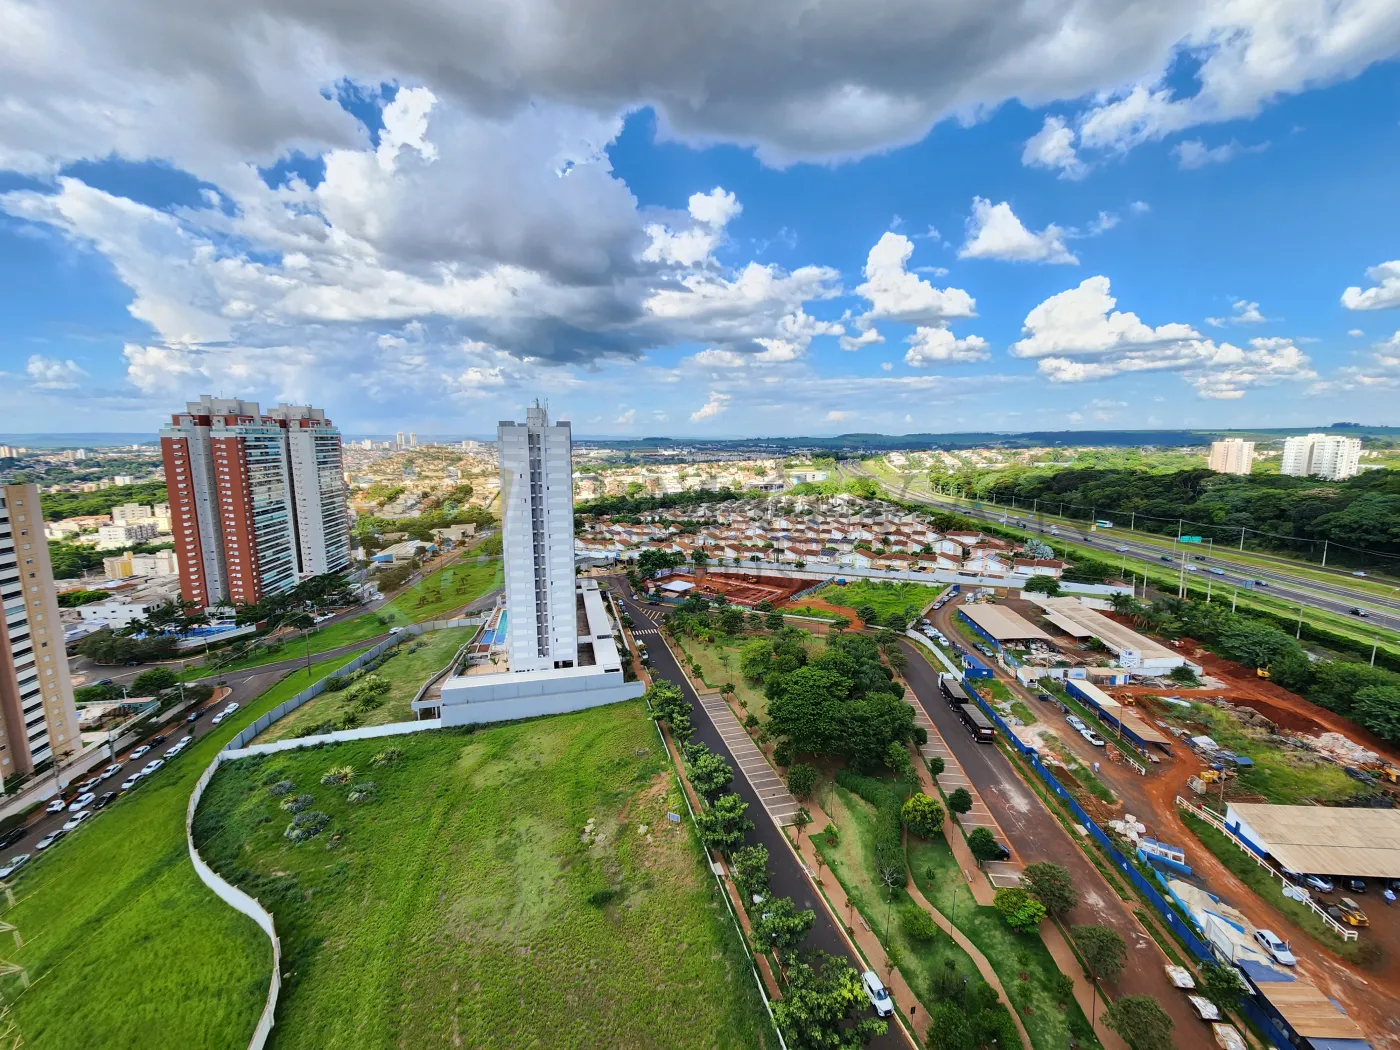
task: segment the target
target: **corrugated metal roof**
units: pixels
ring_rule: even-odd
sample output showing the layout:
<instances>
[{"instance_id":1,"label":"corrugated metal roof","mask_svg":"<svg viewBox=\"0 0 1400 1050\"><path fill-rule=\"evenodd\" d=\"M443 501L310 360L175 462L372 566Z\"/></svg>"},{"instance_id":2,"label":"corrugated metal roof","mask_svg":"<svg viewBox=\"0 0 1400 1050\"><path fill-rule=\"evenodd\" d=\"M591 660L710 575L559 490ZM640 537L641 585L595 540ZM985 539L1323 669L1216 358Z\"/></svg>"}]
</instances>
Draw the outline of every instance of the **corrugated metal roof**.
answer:
<instances>
[{"instance_id":1,"label":"corrugated metal roof","mask_svg":"<svg viewBox=\"0 0 1400 1050\"><path fill-rule=\"evenodd\" d=\"M993 605L973 604L961 606L960 611L997 641L1033 639L1050 642L1050 636L1043 630L1013 611Z\"/></svg>"},{"instance_id":2,"label":"corrugated metal roof","mask_svg":"<svg viewBox=\"0 0 1400 1050\"><path fill-rule=\"evenodd\" d=\"M1046 619L1069 635L1077 639L1093 637L1094 632L1076 622L1072 619L1054 610L1048 610L1045 615Z\"/></svg>"},{"instance_id":3,"label":"corrugated metal roof","mask_svg":"<svg viewBox=\"0 0 1400 1050\"><path fill-rule=\"evenodd\" d=\"M1400 878L1400 810L1231 803L1229 808L1250 827L1277 862L1283 867L1294 872L1330 874L1367 878Z\"/></svg>"}]
</instances>

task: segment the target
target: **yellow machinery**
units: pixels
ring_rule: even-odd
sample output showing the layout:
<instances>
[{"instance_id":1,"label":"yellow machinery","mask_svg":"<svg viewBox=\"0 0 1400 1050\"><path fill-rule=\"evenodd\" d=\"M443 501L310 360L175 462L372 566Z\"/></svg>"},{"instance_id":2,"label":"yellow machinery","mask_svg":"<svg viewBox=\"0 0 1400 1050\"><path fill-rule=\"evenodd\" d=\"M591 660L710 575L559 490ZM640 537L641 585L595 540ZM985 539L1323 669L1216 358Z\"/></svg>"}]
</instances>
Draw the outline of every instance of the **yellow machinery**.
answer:
<instances>
[{"instance_id":1,"label":"yellow machinery","mask_svg":"<svg viewBox=\"0 0 1400 1050\"><path fill-rule=\"evenodd\" d=\"M1342 922L1355 927L1369 927L1369 920L1365 913L1354 901L1349 898L1341 897L1335 907L1335 911L1339 913L1336 917Z\"/></svg>"},{"instance_id":2,"label":"yellow machinery","mask_svg":"<svg viewBox=\"0 0 1400 1050\"><path fill-rule=\"evenodd\" d=\"M1260 667L1256 669L1256 677L1263 679L1270 679L1271 675L1270 670L1266 667Z\"/></svg>"},{"instance_id":3,"label":"yellow machinery","mask_svg":"<svg viewBox=\"0 0 1400 1050\"><path fill-rule=\"evenodd\" d=\"M1204 783L1215 783L1219 781L1221 777L1221 771L1214 769L1204 769L1197 775L1197 779Z\"/></svg>"}]
</instances>

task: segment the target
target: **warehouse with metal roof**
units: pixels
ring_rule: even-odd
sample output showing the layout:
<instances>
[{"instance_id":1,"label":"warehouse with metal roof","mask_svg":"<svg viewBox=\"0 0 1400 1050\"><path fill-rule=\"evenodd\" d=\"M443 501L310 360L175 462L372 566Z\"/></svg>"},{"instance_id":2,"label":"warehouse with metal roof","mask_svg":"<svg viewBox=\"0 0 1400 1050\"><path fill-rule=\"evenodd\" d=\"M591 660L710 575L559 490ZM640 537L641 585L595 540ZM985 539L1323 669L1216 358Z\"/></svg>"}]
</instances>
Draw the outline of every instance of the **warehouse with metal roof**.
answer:
<instances>
[{"instance_id":1,"label":"warehouse with metal roof","mask_svg":"<svg viewBox=\"0 0 1400 1050\"><path fill-rule=\"evenodd\" d=\"M958 610L991 639L999 643L1034 640L1051 641L1049 634L1012 610L995 605L983 604L966 604Z\"/></svg>"},{"instance_id":2,"label":"warehouse with metal roof","mask_svg":"<svg viewBox=\"0 0 1400 1050\"><path fill-rule=\"evenodd\" d=\"M1187 663L1186 658L1177 650L1145 636L1089 607L1077 598L1026 596L1046 610L1047 619L1076 638L1096 637L1115 655L1120 666L1150 674L1167 671Z\"/></svg>"},{"instance_id":3,"label":"warehouse with metal roof","mask_svg":"<svg viewBox=\"0 0 1400 1050\"><path fill-rule=\"evenodd\" d=\"M1284 870L1302 874L1326 874L1350 877L1384 879L1400 878L1400 810L1232 803L1227 806L1226 826L1260 855L1272 858Z\"/></svg>"}]
</instances>

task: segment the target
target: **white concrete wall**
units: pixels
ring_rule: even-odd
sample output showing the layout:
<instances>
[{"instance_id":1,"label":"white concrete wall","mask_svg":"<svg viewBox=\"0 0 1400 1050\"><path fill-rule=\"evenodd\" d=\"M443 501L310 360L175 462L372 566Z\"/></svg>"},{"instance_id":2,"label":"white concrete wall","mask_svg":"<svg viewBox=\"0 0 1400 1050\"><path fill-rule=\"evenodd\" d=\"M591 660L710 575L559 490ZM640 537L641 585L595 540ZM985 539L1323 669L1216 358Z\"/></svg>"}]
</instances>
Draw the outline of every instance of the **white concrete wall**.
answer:
<instances>
[{"instance_id":1,"label":"white concrete wall","mask_svg":"<svg viewBox=\"0 0 1400 1050\"><path fill-rule=\"evenodd\" d=\"M520 719L571 712L638 698L645 692L645 684L639 681L629 683L621 681L621 675L611 676L618 678L617 684L602 682L603 688L581 689L575 682L567 689L501 699L485 699L470 703L442 704L440 726L459 726Z\"/></svg>"}]
</instances>

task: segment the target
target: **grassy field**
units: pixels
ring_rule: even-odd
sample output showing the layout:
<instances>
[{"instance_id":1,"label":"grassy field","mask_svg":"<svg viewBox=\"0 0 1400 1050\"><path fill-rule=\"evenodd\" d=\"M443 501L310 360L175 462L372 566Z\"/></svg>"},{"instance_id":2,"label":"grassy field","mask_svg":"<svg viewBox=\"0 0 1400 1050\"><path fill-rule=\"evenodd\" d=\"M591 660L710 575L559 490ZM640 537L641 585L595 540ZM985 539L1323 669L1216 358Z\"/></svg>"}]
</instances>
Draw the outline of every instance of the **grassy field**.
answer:
<instances>
[{"instance_id":1,"label":"grassy field","mask_svg":"<svg viewBox=\"0 0 1400 1050\"><path fill-rule=\"evenodd\" d=\"M271 958L265 937L251 921L226 906L199 882L188 859L184 830L186 806L195 782L216 753L239 729L313 681L299 669L191 747L189 751L24 869L15 880L16 906L4 915L24 934L24 949L5 954L27 968L32 984L24 991L14 977L4 978L4 994L30 1050L71 1050L78 1047L142 1050L154 1046L231 1050L245 1046L265 1000ZM314 668L320 678L336 664Z\"/></svg>"},{"instance_id":2,"label":"grassy field","mask_svg":"<svg viewBox=\"0 0 1400 1050\"><path fill-rule=\"evenodd\" d=\"M740 943L688 823L665 818L683 805L664 753L638 702L471 733L449 731L395 739L400 758L375 768L371 758L387 746L383 739L280 754L226 765L214 780L197 817L197 836L210 863L264 901L275 914L288 972L273 1041L277 1049L341 1047L591 1048L595 1047L742 1048L777 1046ZM288 818L265 787L289 778L331 822L319 836L297 846L283 840ZM346 764L378 787L371 801L350 805L346 787L321 785L323 771Z\"/></svg>"},{"instance_id":3,"label":"grassy field","mask_svg":"<svg viewBox=\"0 0 1400 1050\"><path fill-rule=\"evenodd\" d=\"M1062 1050L1071 1046L1072 1026L1081 1033L1077 1047L1099 1047L1072 996L1067 997L1068 1009L1060 1010L1054 961L1038 936L1013 934L993 908L978 908L972 900L946 841L940 836L927 841L910 836L907 849L910 867L922 893L982 951L999 977L1037 1050ZM873 862L874 808L838 785L833 791L832 816L842 831L838 846L829 846L819 834L812 839L878 936L885 938L886 891L878 884ZM911 902L906 892L899 890L892 905L888 940L910 985L922 994L935 970L952 958L959 973L975 981L979 975L970 957L943 933L930 943L913 942L899 927L899 909Z\"/></svg>"},{"instance_id":4,"label":"grassy field","mask_svg":"<svg viewBox=\"0 0 1400 1050\"><path fill-rule=\"evenodd\" d=\"M821 589L817 594L822 600L834 605L856 609L868 605L875 609L881 624L886 624L891 614L908 619L916 618L920 611L937 597L945 587L905 582L851 579L843 586L832 584Z\"/></svg>"},{"instance_id":5,"label":"grassy field","mask_svg":"<svg viewBox=\"0 0 1400 1050\"><path fill-rule=\"evenodd\" d=\"M502 585L502 563L498 560L479 564L449 564L434 571L375 612L367 613L320 628L309 634L310 652L315 655L382 635L391 628L441 618ZM258 648L247 656L218 666L215 672L220 675L304 655L307 647L299 633L281 643ZM210 674L204 668L193 668L186 672L187 681Z\"/></svg>"},{"instance_id":6,"label":"grassy field","mask_svg":"<svg viewBox=\"0 0 1400 1050\"><path fill-rule=\"evenodd\" d=\"M786 615L800 616L829 621L837 619L841 614L825 609L816 608L804 605L789 607L783 607L782 612Z\"/></svg>"},{"instance_id":7,"label":"grassy field","mask_svg":"<svg viewBox=\"0 0 1400 1050\"><path fill-rule=\"evenodd\" d=\"M348 699L345 691L326 692L277 722L258 738L259 743L294 737L303 728L335 721L352 708L359 717L361 726L369 726L413 720L415 716L409 705L423 683L446 666L460 647L478 632L477 626L437 631L406 642L395 649L392 654L374 673L390 684L389 691L381 697L379 706L367 710Z\"/></svg>"}]
</instances>

